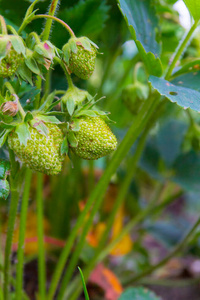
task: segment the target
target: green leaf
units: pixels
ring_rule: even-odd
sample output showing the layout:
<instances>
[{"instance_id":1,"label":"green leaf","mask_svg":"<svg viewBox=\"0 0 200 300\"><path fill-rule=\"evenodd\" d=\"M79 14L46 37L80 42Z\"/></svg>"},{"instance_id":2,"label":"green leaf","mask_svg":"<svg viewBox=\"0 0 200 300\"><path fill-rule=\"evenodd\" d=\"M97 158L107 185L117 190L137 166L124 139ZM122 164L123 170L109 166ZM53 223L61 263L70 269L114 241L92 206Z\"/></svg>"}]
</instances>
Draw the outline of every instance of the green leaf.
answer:
<instances>
[{"instance_id":1,"label":"green leaf","mask_svg":"<svg viewBox=\"0 0 200 300\"><path fill-rule=\"evenodd\" d=\"M0 163L0 179L5 179L9 170L10 170L10 162L5 160L2 160L1 158Z\"/></svg>"},{"instance_id":2,"label":"green leaf","mask_svg":"<svg viewBox=\"0 0 200 300\"><path fill-rule=\"evenodd\" d=\"M73 113L75 108L75 100L74 102L73 98L70 98L68 99L66 104L69 115L72 116Z\"/></svg>"},{"instance_id":3,"label":"green leaf","mask_svg":"<svg viewBox=\"0 0 200 300\"><path fill-rule=\"evenodd\" d=\"M39 111L47 112L45 111L47 111L49 107L52 103L55 97L55 90L54 92L50 93L42 105L39 109Z\"/></svg>"},{"instance_id":4,"label":"green leaf","mask_svg":"<svg viewBox=\"0 0 200 300\"><path fill-rule=\"evenodd\" d=\"M22 40L19 36L15 36L13 35L11 39L11 42L13 47L17 53L25 55L25 47Z\"/></svg>"},{"instance_id":5,"label":"green leaf","mask_svg":"<svg viewBox=\"0 0 200 300\"><path fill-rule=\"evenodd\" d=\"M80 130L80 121L77 119L73 119L73 121L70 125L71 130L74 131L75 131L75 132Z\"/></svg>"},{"instance_id":6,"label":"green leaf","mask_svg":"<svg viewBox=\"0 0 200 300\"><path fill-rule=\"evenodd\" d=\"M41 115L37 115L37 117L36 118L45 122L48 122L54 124L58 124L61 122L54 116L49 116Z\"/></svg>"},{"instance_id":7,"label":"green leaf","mask_svg":"<svg viewBox=\"0 0 200 300\"><path fill-rule=\"evenodd\" d=\"M34 118L31 112L29 111L28 111L25 116L24 121L24 122L28 122L32 120Z\"/></svg>"},{"instance_id":8,"label":"green leaf","mask_svg":"<svg viewBox=\"0 0 200 300\"><path fill-rule=\"evenodd\" d=\"M20 144L24 144L25 146L27 145L27 141L30 137L29 127L27 123L23 123L19 125L16 128L15 132L17 133L19 140Z\"/></svg>"},{"instance_id":9,"label":"green leaf","mask_svg":"<svg viewBox=\"0 0 200 300\"><path fill-rule=\"evenodd\" d=\"M93 117L97 117L97 114L92 110L82 110L84 111L80 111L80 112L76 114L76 117L85 116Z\"/></svg>"},{"instance_id":10,"label":"green leaf","mask_svg":"<svg viewBox=\"0 0 200 300\"><path fill-rule=\"evenodd\" d=\"M183 0L185 3L188 9L196 22L197 21L200 19L200 1L198 0Z\"/></svg>"},{"instance_id":11,"label":"green leaf","mask_svg":"<svg viewBox=\"0 0 200 300\"><path fill-rule=\"evenodd\" d=\"M162 65L159 57L161 49L160 45L156 42L156 31L158 27L158 20L156 17L154 9L151 1L147 0L140 1L136 0L118 0L120 10L126 21L132 36L133 40L134 40L142 58L148 70L149 74L157 76L162 76Z\"/></svg>"},{"instance_id":12,"label":"green leaf","mask_svg":"<svg viewBox=\"0 0 200 300\"><path fill-rule=\"evenodd\" d=\"M200 92L200 83L199 85L200 79L200 72L192 72L190 73L184 74L175 78L175 79L171 81L173 84L181 87L184 87L196 90L196 91Z\"/></svg>"},{"instance_id":13,"label":"green leaf","mask_svg":"<svg viewBox=\"0 0 200 300\"><path fill-rule=\"evenodd\" d=\"M8 181L6 179L4 180L1 179L0 182L0 199L4 199L5 200L7 199L10 192L10 189Z\"/></svg>"},{"instance_id":14,"label":"green leaf","mask_svg":"<svg viewBox=\"0 0 200 300\"><path fill-rule=\"evenodd\" d=\"M147 289L142 287L138 287L136 288L129 288L124 292L121 295L119 299L120 300L162 300L154 294L154 293Z\"/></svg>"},{"instance_id":15,"label":"green leaf","mask_svg":"<svg viewBox=\"0 0 200 300\"><path fill-rule=\"evenodd\" d=\"M17 72L23 80L29 82L32 86L33 84L32 77L32 73L29 68L24 64L26 63L22 63L17 70Z\"/></svg>"},{"instance_id":16,"label":"green leaf","mask_svg":"<svg viewBox=\"0 0 200 300\"><path fill-rule=\"evenodd\" d=\"M64 20L68 20L69 26L73 29L77 36L88 36L91 38L96 37L101 32L105 25L106 20L108 19L108 15L109 7L106 0L81 0L75 5L69 9L68 8L62 11L58 14L58 17ZM63 37L63 29L61 28L58 33L57 39ZM59 28L55 24L55 32ZM87 16L84 19L83 16Z\"/></svg>"},{"instance_id":17,"label":"green leaf","mask_svg":"<svg viewBox=\"0 0 200 300\"><path fill-rule=\"evenodd\" d=\"M179 120L169 119L163 124L162 124L156 138L157 145L157 149L158 149L162 158L163 158L167 165L171 165L175 160L177 158L181 151L181 146L187 130L188 128L187 124Z\"/></svg>"},{"instance_id":18,"label":"green leaf","mask_svg":"<svg viewBox=\"0 0 200 300\"><path fill-rule=\"evenodd\" d=\"M82 271L80 268L81 267L78 267L81 277L83 288L84 293L85 297L86 300L90 300L89 297L87 290L87 289L84 278Z\"/></svg>"},{"instance_id":19,"label":"green leaf","mask_svg":"<svg viewBox=\"0 0 200 300\"><path fill-rule=\"evenodd\" d=\"M62 143L61 148L61 155L66 154L68 154L68 150L69 150L68 144L67 137L65 137Z\"/></svg>"},{"instance_id":20,"label":"green leaf","mask_svg":"<svg viewBox=\"0 0 200 300\"><path fill-rule=\"evenodd\" d=\"M71 131L70 130L67 136L68 140L68 141L72 148L73 147L77 147L78 146L78 142L76 138L74 133Z\"/></svg>"},{"instance_id":21,"label":"green leaf","mask_svg":"<svg viewBox=\"0 0 200 300\"><path fill-rule=\"evenodd\" d=\"M25 59L25 63L28 68L34 73L38 75L40 75L40 73L41 73L36 61L33 57L28 57Z\"/></svg>"},{"instance_id":22,"label":"green leaf","mask_svg":"<svg viewBox=\"0 0 200 300\"><path fill-rule=\"evenodd\" d=\"M7 130L3 131L3 134L1 134L0 141L0 146L1 148L4 144L6 140L9 133L12 129L9 130L8 128Z\"/></svg>"},{"instance_id":23,"label":"green leaf","mask_svg":"<svg viewBox=\"0 0 200 300\"><path fill-rule=\"evenodd\" d=\"M192 72L196 72L200 70L200 59L197 59L193 60L189 62L184 64L182 67L178 68L179 69L175 71L172 76L173 78L179 76L183 74Z\"/></svg>"},{"instance_id":24,"label":"green leaf","mask_svg":"<svg viewBox=\"0 0 200 300\"><path fill-rule=\"evenodd\" d=\"M200 112L200 93L190 88L180 87L169 82L161 78L156 77L154 76L150 76L149 81L154 89L156 89L159 93L159 94L164 96L170 100L172 102L174 102L185 109L190 108L198 112Z\"/></svg>"}]
</instances>

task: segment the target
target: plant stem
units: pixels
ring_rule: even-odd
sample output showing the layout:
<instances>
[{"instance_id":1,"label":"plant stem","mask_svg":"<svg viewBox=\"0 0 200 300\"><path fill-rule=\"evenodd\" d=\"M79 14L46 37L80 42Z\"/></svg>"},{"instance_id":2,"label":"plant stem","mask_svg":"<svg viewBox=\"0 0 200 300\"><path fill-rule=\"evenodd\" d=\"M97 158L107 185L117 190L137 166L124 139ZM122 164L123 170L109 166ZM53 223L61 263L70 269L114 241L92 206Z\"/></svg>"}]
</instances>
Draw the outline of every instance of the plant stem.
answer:
<instances>
[{"instance_id":1,"label":"plant stem","mask_svg":"<svg viewBox=\"0 0 200 300\"><path fill-rule=\"evenodd\" d=\"M60 59L60 58L56 57L54 58L57 63L59 63L63 70L66 76L66 77L68 84L68 88L73 88L74 86L73 82L72 81L71 77L68 72L64 62Z\"/></svg>"},{"instance_id":2,"label":"plant stem","mask_svg":"<svg viewBox=\"0 0 200 300\"><path fill-rule=\"evenodd\" d=\"M104 248L103 252L100 252L96 258L95 264L94 263L92 267L92 264L93 258L90 264L83 270L85 275L85 279L87 280L91 271L97 263L100 263L110 252L123 237L145 219L151 215L149 214L155 214L168 205L184 193L182 192L184 191L180 191L173 195L165 199L159 204L155 206L154 204L156 203L161 191L162 191L163 185L159 185L157 190L148 206L143 210L132 220L127 224L120 234L120 235ZM70 300L75 300L78 296L81 291L81 287L79 284L80 281L77 275L71 284L70 283L70 288L67 292L68 295L71 294L74 289L75 291L73 294L70 298Z\"/></svg>"},{"instance_id":3,"label":"plant stem","mask_svg":"<svg viewBox=\"0 0 200 300\"><path fill-rule=\"evenodd\" d=\"M174 69L176 65L176 64L180 58L184 51L192 36L195 30L199 24L199 21L195 21L193 25L190 29L186 34L181 42L178 46L176 50L175 55L172 60L172 63L170 64L166 74L165 77L166 80L169 80Z\"/></svg>"},{"instance_id":4,"label":"plant stem","mask_svg":"<svg viewBox=\"0 0 200 300\"><path fill-rule=\"evenodd\" d=\"M24 191L23 195L21 207L20 225L19 234L19 238L18 245L17 258L18 264L17 262L16 277L16 300L21 300L22 296L23 284L23 270L24 250L24 243L26 226L26 222L28 206L30 187L31 185L32 171L29 169L26 170L25 179Z\"/></svg>"},{"instance_id":5,"label":"plant stem","mask_svg":"<svg viewBox=\"0 0 200 300\"><path fill-rule=\"evenodd\" d=\"M38 242L38 253L39 251L38 260L38 268L39 288L39 296L40 300L45 300L46 288L46 276L45 257L44 240L43 219L43 174L38 172L37 175L37 191L36 195L37 211L37 222Z\"/></svg>"},{"instance_id":6,"label":"plant stem","mask_svg":"<svg viewBox=\"0 0 200 300\"><path fill-rule=\"evenodd\" d=\"M18 35L17 31L10 25L7 25L7 28L12 34L17 35Z\"/></svg>"},{"instance_id":7,"label":"plant stem","mask_svg":"<svg viewBox=\"0 0 200 300\"><path fill-rule=\"evenodd\" d=\"M94 203L92 211L88 220L83 229L79 243L77 246L74 256L75 258L79 253L83 242L93 220L93 218L100 205L102 202L104 194L108 186L111 177L123 159L126 155L130 148L137 138L143 129L158 103L158 99L151 98L149 101L146 101L140 112L129 129L126 135L116 151L113 156L111 161L97 185L91 194L82 213L80 214L67 242L62 252L59 260L54 274L52 280L48 296L48 300L52 299L54 294L61 275L65 266L68 257L74 241L78 232L79 228L83 226L83 223L87 214Z\"/></svg>"},{"instance_id":8,"label":"plant stem","mask_svg":"<svg viewBox=\"0 0 200 300\"><path fill-rule=\"evenodd\" d=\"M0 15L0 19L1 31L3 35L7 35L8 34L6 25L5 20L2 15Z\"/></svg>"},{"instance_id":9,"label":"plant stem","mask_svg":"<svg viewBox=\"0 0 200 300\"><path fill-rule=\"evenodd\" d=\"M135 276L127 282L125 283L127 284L139 281L142 278L150 274L156 270L161 267L165 264L172 258L180 252L185 246L189 239L192 235L196 229L200 224L200 218L197 219L197 220L190 229L185 236L171 252L163 259L157 264L152 266L139 275Z\"/></svg>"},{"instance_id":10,"label":"plant stem","mask_svg":"<svg viewBox=\"0 0 200 300\"><path fill-rule=\"evenodd\" d=\"M19 195L18 186L18 182L11 177L13 176L10 176L10 177L11 199L10 206L8 222L7 235L5 248L5 252L4 271L4 300L8 300L9 296L9 277L11 261L10 259L11 253L12 242L14 227L17 212Z\"/></svg>"},{"instance_id":11,"label":"plant stem","mask_svg":"<svg viewBox=\"0 0 200 300\"><path fill-rule=\"evenodd\" d=\"M47 19L44 30L42 39L44 41L49 39L50 31L51 33L51 28L53 20L51 19ZM56 11L56 9L59 3L59 0L52 0L49 10L48 15L50 16L54 16L54 15Z\"/></svg>"},{"instance_id":12,"label":"plant stem","mask_svg":"<svg viewBox=\"0 0 200 300\"><path fill-rule=\"evenodd\" d=\"M68 31L71 36L71 37L75 37L75 35L73 31L68 24L63 21L60 19L56 17L51 15L39 14L37 15L36 15L31 19L32 20L30 21L35 20L39 18L45 18L57 21L59 23L64 26L67 31Z\"/></svg>"}]
</instances>

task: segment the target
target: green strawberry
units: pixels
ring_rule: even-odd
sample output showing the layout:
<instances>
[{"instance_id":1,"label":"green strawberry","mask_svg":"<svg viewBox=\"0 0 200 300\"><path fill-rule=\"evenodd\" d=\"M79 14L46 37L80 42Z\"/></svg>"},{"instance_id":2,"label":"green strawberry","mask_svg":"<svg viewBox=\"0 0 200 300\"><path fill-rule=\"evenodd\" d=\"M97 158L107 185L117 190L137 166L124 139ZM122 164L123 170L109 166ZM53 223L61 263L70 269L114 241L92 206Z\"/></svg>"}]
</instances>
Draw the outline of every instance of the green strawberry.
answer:
<instances>
[{"instance_id":1,"label":"green strawberry","mask_svg":"<svg viewBox=\"0 0 200 300\"><path fill-rule=\"evenodd\" d=\"M24 58L25 50L21 37L12 35L0 35L0 76L4 77L8 77L14 75L17 70L19 66L22 62Z\"/></svg>"},{"instance_id":2,"label":"green strawberry","mask_svg":"<svg viewBox=\"0 0 200 300\"><path fill-rule=\"evenodd\" d=\"M137 81L133 84L130 84L123 89L122 92L122 100L126 106L130 111L133 115L137 115L140 110L141 107L144 102L148 97L149 93L149 90L148 85L143 84Z\"/></svg>"},{"instance_id":3,"label":"green strawberry","mask_svg":"<svg viewBox=\"0 0 200 300\"><path fill-rule=\"evenodd\" d=\"M23 162L32 169L49 175L56 175L61 171L62 167L62 163L64 159L64 156L60 154L60 150L63 139L63 134L60 128L56 124L44 123L48 129L48 137L39 133L35 128L31 127L29 128L30 134L30 139L28 139L26 146L20 143L17 133L11 132L8 137L8 145Z\"/></svg>"},{"instance_id":4,"label":"green strawberry","mask_svg":"<svg viewBox=\"0 0 200 300\"><path fill-rule=\"evenodd\" d=\"M95 68L95 61L98 47L86 37L83 37L79 38L71 38L68 43L64 45L62 51L63 49L64 60L67 66L70 73L74 73L77 76L82 79L89 79L93 72Z\"/></svg>"},{"instance_id":5,"label":"green strawberry","mask_svg":"<svg viewBox=\"0 0 200 300\"><path fill-rule=\"evenodd\" d=\"M79 131L75 132L74 133L78 143L78 147L72 147L73 152L80 157L88 160L92 160L100 158L109 154L116 149L117 143L117 139L103 119L100 117L90 117L86 116L79 119L79 124L80 128Z\"/></svg>"}]
</instances>

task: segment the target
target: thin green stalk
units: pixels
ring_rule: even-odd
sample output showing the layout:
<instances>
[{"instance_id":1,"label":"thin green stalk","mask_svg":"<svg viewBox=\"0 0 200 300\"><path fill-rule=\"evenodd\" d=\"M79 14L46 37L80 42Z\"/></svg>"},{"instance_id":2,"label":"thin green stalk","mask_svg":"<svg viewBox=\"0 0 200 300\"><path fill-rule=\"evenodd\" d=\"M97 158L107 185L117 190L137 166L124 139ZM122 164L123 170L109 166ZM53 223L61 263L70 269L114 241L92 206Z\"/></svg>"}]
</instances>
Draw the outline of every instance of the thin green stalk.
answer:
<instances>
[{"instance_id":1,"label":"thin green stalk","mask_svg":"<svg viewBox=\"0 0 200 300\"><path fill-rule=\"evenodd\" d=\"M53 20L51 19L47 19L44 30L42 40L44 41L49 39L50 31L51 33L51 28ZM57 8L59 4L59 0L52 0L49 10L48 15L50 16L54 16Z\"/></svg>"},{"instance_id":2,"label":"thin green stalk","mask_svg":"<svg viewBox=\"0 0 200 300\"><path fill-rule=\"evenodd\" d=\"M192 226L186 234L173 250L163 259L157 264L152 266L146 270L142 273L138 275L131 278L130 277L127 283L125 284L134 283L138 281L146 276L150 274L164 265L172 258L178 254L186 245L186 244L193 234L197 228L200 224L200 218L197 219L197 220Z\"/></svg>"},{"instance_id":3,"label":"thin green stalk","mask_svg":"<svg viewBox=\"0 0 200 300\"><path fill-rule=\"evenodd\" d=\"M88 162L89 166L88 181L88 191L94 190L93 189L95 185L95 176L94 161L92 160Z\"/></svg>"},{"instance_id":4,"label":"thin green stalk","mask_svg":"<svg viewBox=\"0 0 200 300\"><path fill-rule=\"evenodd\" d=\"M9 298L9 278L10 274L11 258L10 259L11 254L12 242L15 221L17 213L18 204L19 196L18 183L12 178L10 178L10 179L11 199L9 213L8 223L7 234L5 250L4 267L4 300L8 300Z\"/></svg>"},{"instance_id":5,"label":"thin green stalk","mask_svg":"<svg viewBox=\"0 0 200 300\"><path fill-rule=\"evenodd\" d=\"M38 268L39 288L39 296L40 300L45 300L46 290L46 275L45 256L44 239L43 218L43 174L38 172L37 175L37 191L36 195L37 211L37 224L38 244Z\"/></svg>"},{"instance_id":6,"label":"thin green stalk","mask_svg":"<svg viewBox=\"0 0 200 300\"><path fill-rule=\"evenodd\" d=\"M26 170L25 178L25 182L23 195L21 207L20 223L19 234L19 238L17 256L17 261L18 261L16 269L16 300L21 300L22 296L23 284L23 273L24 253L24 242L25 238L26 222L28 207L29 195L31 183L32 173L33 172L29 169Z\"/></svg>"},{"instance_id":7,"label":"thin green stalk","mask_svg":"<svg viewBox=\"0 0 200 300\"><path fill-rule=\"evenodd\" d=\"M57 21L59 23L68 31L71 37L75 37L75 35L73 31L67 23L66 23L62 20L56 17L51 15L39 14L37 15L35 15L31 20L31 21L35 20L39 18L45 18Z\"/></svg>"},{"instance_id":8,"label":"thin green stalk","mask_svg":"<svg viewBox=\"0 0 200 300\"><path fill-rule=\"evenodd\" d=\"M158 103L158 99L151 98L149 101L146 101L140 112L129 129L126 135L116 151L115 152L108 166L96 187L91 194L86 204L85 208L77 220L76 224L73 229L64 249L58 262L57 267L53 276L52 283L49 291L48 300L52 299L54 294L61 275L63 271L68 257L74 241L77 235L78 230L82 227L86 216L93 204L94 204L92 211L88 220L83 229L79 243L77 246L75 255L80 252L80 247L85 239L85 237L93 220L94 215L98 209L103 199L104 194L110 181L111 177L116 170L119 165L126 155L130 148L137 138L143 129L154 110Z\"/></svg>"},{"instance_id":9,"label":"thin green stalk","mask_svg":"<svg viewBox=\"0 0 200 300\"><path fill-rule=\"evenodd\" d=\"M165 76L165 79L168 80L169 80L174 69L178 61L183 53L191 38L195 30L198 26L199 25L199 21L195 21L193 25L190 29L186 34L181 42L178 46L176 50L175 55L173 58L172 63L170 64Z\"/></svg>"}]
</instances>

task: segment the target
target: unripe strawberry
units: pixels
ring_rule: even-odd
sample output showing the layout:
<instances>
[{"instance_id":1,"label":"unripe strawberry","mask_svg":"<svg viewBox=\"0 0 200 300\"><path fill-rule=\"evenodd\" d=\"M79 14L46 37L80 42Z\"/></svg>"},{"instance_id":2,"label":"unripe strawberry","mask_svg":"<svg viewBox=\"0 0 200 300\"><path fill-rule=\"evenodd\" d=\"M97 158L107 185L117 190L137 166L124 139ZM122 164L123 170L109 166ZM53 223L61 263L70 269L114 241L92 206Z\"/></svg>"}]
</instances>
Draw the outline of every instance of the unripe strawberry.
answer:
<instances>
[{"instance_id":1,"label":"unripe strawberry","mask_svg":"<svg viewBox=\"0 0 200 300\"><path fill-rule=\"evenodd\" d=\"M143 103L147 98L149 93L149 89L148 86L137 81L133 84L131 84L125 87L122 91L122 100L131 113L135 115L138 114L139 111Z\"/></svg>"},{"instance_id":2,"label":"unripe strawberry","mask_svg":"<svg viewBox=\"0 0 200 300\"><path fill-rule=\"evenodd\" d=\"M78 132L74 132L76 138L78 142L78 146L71 149L73 152L80 157L88 160L92 160L100 158L109 154L116 149L117 144L117 140L115 136L110 129L104 120L100 117L90 117L86 116L79 119L79 124L80 128Z\"/></svg>"},{"instance_id":3,"label":"unripe strawberry","mask_svg":"<svg viewBox=\"0 0 200 300\"><path fill-rule=\"evenodd\" d=\"M98 47L86 37L77 38L73 37L62 48L64 57L63 58L67 66L69 73L73 73L77 76L82 79L89 79L93 72L95 68L95 62L97 50Z\"/></svg>"},{"instance_id":4,"label":"unripe strawberry","mask_svg":"<svg viewBox=\"0 0 200 300\"><path fill-rule=\"evenodd\" d=\"M39 133L35 128L31 127L29 128L30 134L30 139L27 140L27 145L21 144L20 143L18 136L15 132L11 132L8 137L8 145L22 161L29 167L34 170L50 175L56 175L61 171L62 167L62 163L64 159L64 156L60 154L60 150L63 139L63 134L61 130L58 126L54 124L47 123L45 124L49 130L47 138L45 135Z\"/></svg>"},{"instance_id":5,"label":"unripe strawberry","mask_svg":"<svg viewBox=\"0 0 200 300\"><path fill-rule=\"evenodd\" d=\"M14 75L22 61L25 53L25 48L22 41L21 37L13 35L0 35L0 76L4 77L8 77Z\"/></svg>"},{"instance_id":6,"label":"unripe strawberry","mask_svg":"<svg viewBox=\"0 0 200 300\"><path fill-rule=\"evenodd\" d=\"M62 102L64 106L67 106L67 102L71 100L69 99L73 99L75 105L78 105L85 101L87 99L93 98L92 97L86 90L82 90L74 86L71 87L70 86L64 95L61 99Z\"/></svg>"}]
</instances>

